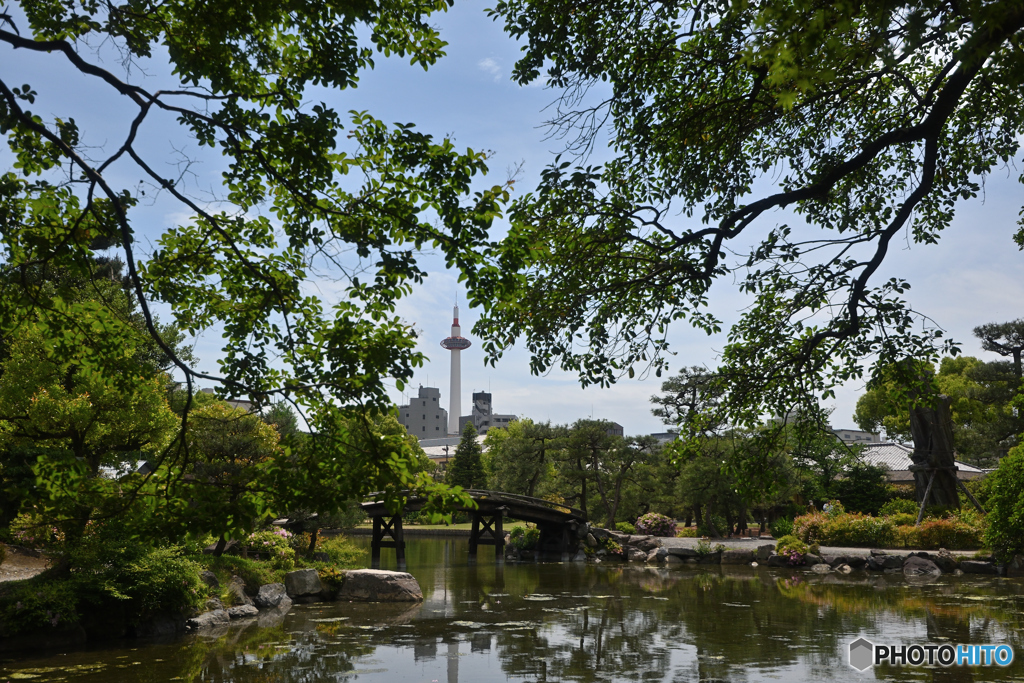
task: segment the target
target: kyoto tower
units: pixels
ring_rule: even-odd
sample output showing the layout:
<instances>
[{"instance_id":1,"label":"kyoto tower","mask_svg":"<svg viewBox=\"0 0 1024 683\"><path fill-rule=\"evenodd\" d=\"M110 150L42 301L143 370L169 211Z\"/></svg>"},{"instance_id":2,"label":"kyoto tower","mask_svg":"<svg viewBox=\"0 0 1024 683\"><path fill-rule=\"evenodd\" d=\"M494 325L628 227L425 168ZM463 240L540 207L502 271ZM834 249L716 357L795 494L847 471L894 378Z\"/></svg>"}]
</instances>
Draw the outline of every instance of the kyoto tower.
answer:
<instances>
[{"instance_id":1,"label":"kyoto tower","mask_svg":"<svg viewBox=\"0 0 1024 683\"><path fill-rule=\"evenodd\" d=\"M460 335L459 314L458 306L455 305L453 313L453 323L451 329L451 336L441 341L440 345L451 352L450 398L448 431L450 435L459 435L459 418L461 414L461 368L460 353L471 346L471 342Z\"/></svg>"}]
</instances>

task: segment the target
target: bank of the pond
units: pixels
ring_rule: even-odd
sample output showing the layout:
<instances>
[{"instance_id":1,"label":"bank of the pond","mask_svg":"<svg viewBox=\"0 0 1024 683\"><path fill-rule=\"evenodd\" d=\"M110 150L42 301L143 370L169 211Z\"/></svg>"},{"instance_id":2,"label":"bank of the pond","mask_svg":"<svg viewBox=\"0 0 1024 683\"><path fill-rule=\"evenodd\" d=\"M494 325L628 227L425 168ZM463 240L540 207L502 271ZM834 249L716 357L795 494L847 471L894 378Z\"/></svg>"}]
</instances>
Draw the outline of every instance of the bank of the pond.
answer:
<instances>
[{"instance_id":1,"label":"bank of the pond","mask_svg":"<svg viewBox=\"0 0 1024 683\"><path fill-rule=\"evenodd\" d=\"M287 611L265 610L258 617L217 625L201 632L158 639L117 641L38 654L12 653L0 660L0 680L32 679L34 683L147 683L157 680L220 680L244 683L355 679L365 683L389 683L396 680L488 683L552 680L742 680L752 683L785 680L861 681L864 677L847 665L849 643L862 637L876 643L1009 643L1019 654L1011 668L945 670L951 680L1019 681L1024 673L1024 583L1021 579L951 574L914 577L891 573L816 574L810 567L572 562L568 563L469 561L466 538L418 537L407 540L408 570L422 586L424 601L404 604L356 603L340 600L293 605ZM889 667L875 671L873 677L901 683L920 680L922 669ZM386 548L381 560L385 569L395 569L395 550ZM371 540L364 536L352 540L365 550Z\"/></svg>"}]
</instances>

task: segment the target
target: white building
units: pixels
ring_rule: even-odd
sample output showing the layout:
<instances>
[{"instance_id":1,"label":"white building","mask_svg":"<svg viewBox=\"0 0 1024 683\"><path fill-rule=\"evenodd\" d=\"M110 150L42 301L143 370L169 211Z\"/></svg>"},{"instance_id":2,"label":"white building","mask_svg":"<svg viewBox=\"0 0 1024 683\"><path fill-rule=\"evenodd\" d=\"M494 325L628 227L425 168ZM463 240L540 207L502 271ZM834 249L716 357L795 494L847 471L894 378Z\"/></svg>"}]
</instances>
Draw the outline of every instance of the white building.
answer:
<instances>
[{"instance_id":1,"label":"white building","mask_svg":"<svg viewBox=\"0 0 1024 683\"><path fill-rule=\"evenodd\" d=\"M836 437L844 443L853 445L866 444L873 444L882 443L879 434L869 432L860 430L848 429L840 429L832 428L831 431Z\"/></svg>"},{"instance_id":2,"label":"white building","mask_svg":"<svg viewBox=\"0 0 1024 683\"><path fill-rule=\"evenodd\" d=\"M478 433L483 435L492 427L506 428L509 423L518 420L517 416L513 414L496 414L492 412L492 395L487 392L473 392L472 397L473 401L471 415L459 417L459 435L467 422L472 422Z\"/></svg>"},{"instance_id":3,"label":"white building","mask_svg":"<svg viewBox=\"0 0 1024 683\"><path fill-rule=\"evenodd\" d=\"M425 387L421 385L416 398L410 400L408 405L399 406L399 422L405 426L409 434L416 436L419 440L441 438L447 436L448 412L440 406L440 392L438 388Z\"/></svg>"}]
</instances>

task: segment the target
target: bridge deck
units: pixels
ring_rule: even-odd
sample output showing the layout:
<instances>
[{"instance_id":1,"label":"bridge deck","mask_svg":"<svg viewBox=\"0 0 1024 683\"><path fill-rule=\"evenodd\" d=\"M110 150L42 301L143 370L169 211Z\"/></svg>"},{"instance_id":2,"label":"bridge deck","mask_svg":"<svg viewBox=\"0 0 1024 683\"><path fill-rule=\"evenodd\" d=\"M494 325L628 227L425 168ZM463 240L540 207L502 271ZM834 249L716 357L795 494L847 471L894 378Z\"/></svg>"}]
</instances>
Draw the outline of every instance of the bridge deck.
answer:
<instances>
[{"instance_id":1,"label":"bridge deck","mask_svg":"<svg viewBox=\"0 0 1024 683\"><path fill-rule=\"evenodd\" d=\"M501 492L480 490L467 490L479 508L456 507L454 511L475 512L488 516L503 513L504 517L540 524L566 524L571 522L584 523L587 517L579 510L542 499ZM383 501L375 500L362 503L362 507L370 517L382 517L388 514ZM409 497L403 511L413 512L422 509L427 501L419 497Z\"/></svg>"}]
</instances>

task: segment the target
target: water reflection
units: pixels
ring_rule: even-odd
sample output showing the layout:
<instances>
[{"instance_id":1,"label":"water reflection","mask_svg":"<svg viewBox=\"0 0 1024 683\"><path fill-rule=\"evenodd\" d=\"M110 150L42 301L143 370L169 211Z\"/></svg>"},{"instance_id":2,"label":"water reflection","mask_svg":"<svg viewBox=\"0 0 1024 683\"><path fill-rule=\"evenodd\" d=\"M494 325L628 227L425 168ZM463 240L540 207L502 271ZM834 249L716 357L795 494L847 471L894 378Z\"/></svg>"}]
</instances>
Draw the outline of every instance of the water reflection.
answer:
<instances>
[{"instance_id":1,"label":"water reflection","mask_svg":"<svg viewBox=\"0 0 1024 683\"><path fill-rule=\"evenodd\" d=\"M1021 580L942 577L932 582L910 583L900 576L865 574L820 576L798 571L722 567L711 570L673 570L608 565L468 563L464 540L408 541L407 565L423 586L426 600L418 605L319 604L296 607L286 615L266 615L258 622L177 641L125 648L112 647L4 662L0 677L31 676L37 681L208 681L250 683L258 681L389 681L439 683L502 681L733 681L798 680L1001 681L1024 680L1024 599ZM875 642L1009 643L1018 659L1010 668L929 668L891 667L860 673L846 666L846 645L861 635Z\"/></svg>"}]
</instances>

